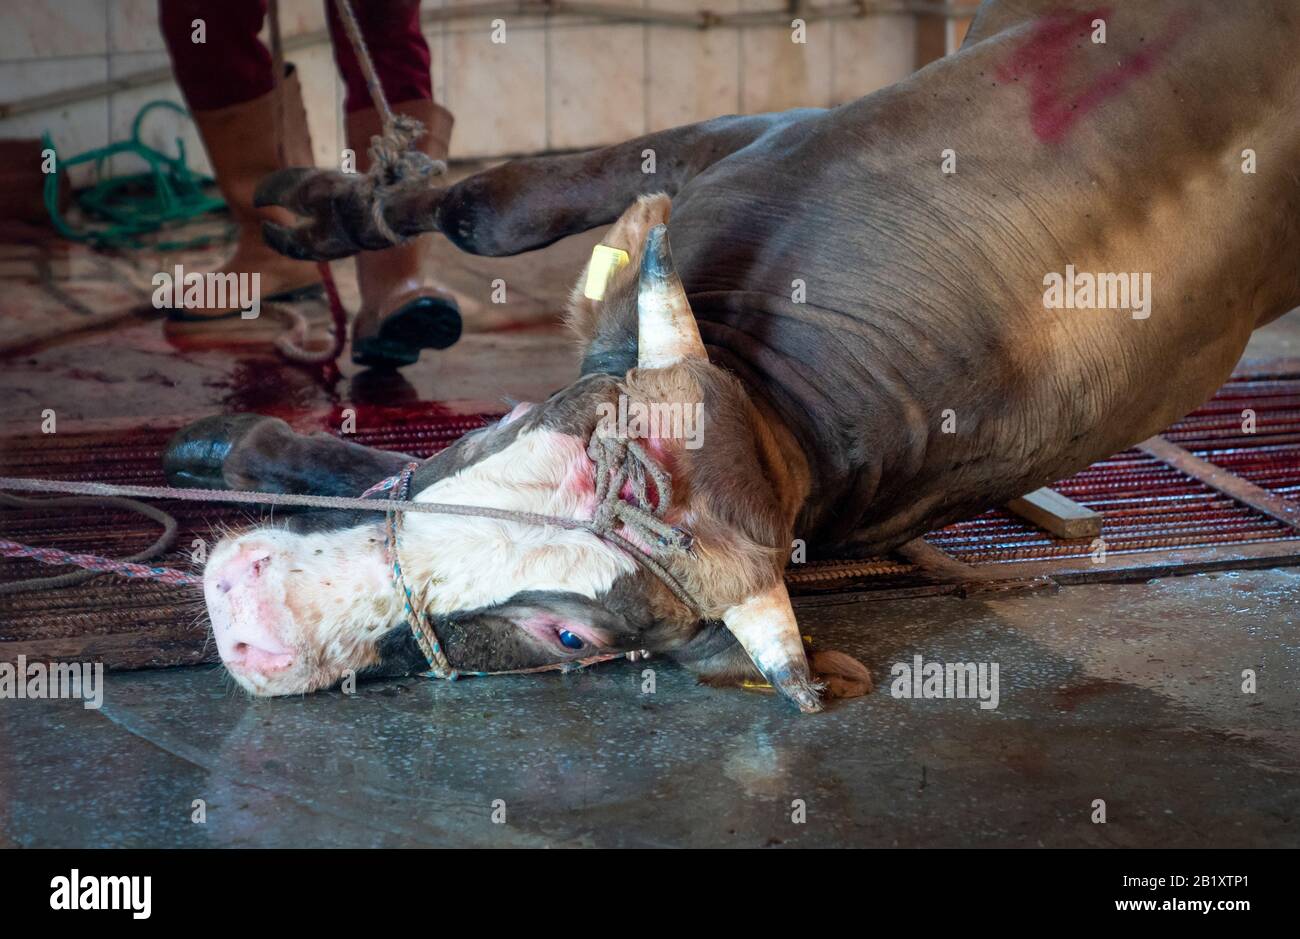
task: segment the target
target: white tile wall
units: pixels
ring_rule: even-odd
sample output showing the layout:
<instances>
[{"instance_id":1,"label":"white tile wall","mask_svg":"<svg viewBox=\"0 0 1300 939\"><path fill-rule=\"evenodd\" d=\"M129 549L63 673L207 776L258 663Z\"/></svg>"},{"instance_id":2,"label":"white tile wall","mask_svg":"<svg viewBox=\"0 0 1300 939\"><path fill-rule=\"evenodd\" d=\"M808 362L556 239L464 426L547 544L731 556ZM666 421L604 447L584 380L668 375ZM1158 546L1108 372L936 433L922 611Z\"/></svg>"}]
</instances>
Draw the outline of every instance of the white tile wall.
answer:
<instances>
[{"instance_id":1,"label":"white tile wall","mask_svg":"<svg viewBox=\"0 0 1300 939\"><path fill-rule=\"evenodd\" d=\"M493 42L489 24L483 22L478 29L449 31L444 38L446 85L445 104L456 118L451 145L453 157L469 157L536 152L546 149L546 34L544 29L526 29L507 23L504 43Z\"/></svg>"},{"instance_id":2,"label":"white tile wall","mask_svg":"<svg viewBox=\"0 0 1300 939\"><path fill-rule=\"evenodd\" d=\"M566 26L553 23L549 31L549 52L547 142L550 149L577 149L619 142L645 133L646 116L645 103L646 83L645 26L635 25Z\"/></svg>"},{"instance_id":3,"label":"white tile wall","mask_svg":"<svg viewBox=\"0 0 1300 939\"><path fill-rule=\"evenodd\" d=\"M740 111L740 30L735 28L714 28L707 30L693 30L667 26L652 26L647 28L647 130L654 131ZM740 12L739 0L712 0L706 4L698 0L649 0L648 6L654 9L678 12L696 11L706 6L714 12L724 14Z\"/></svg>"},{"instance_id":4,"label":"white tile wall","mask_svg":"<svg viewBox=\"0 0 1300 939\"><path fill-rule=\"evenodd\" d=\"M854 100L895 82L914 70L915 22L914 17L902 15L883 15L869 18L837 20L832 25L832 74L831 105L838 105Z\"/></svg>"},{"instance_id":5,"label":"white tile wall","mask_svg":"<svg viewBox=\"0 0 1300 939\"><path fill-rule=\"evenodd\" d=\"M0 30L0 61L92 55L106 55L108 51L110 4L100 0L4 0L4 28Z\"/></svg>"},{"instance_id":6,"label":"white tile wall","mask_svg":"<svg viewBox=\"0 0 1300 939\"><path fill-rule=\"evenodd\" d=\"M111 52L131 53L136 52L165 52L165 45L157 25L158 0L110 0L107 4L109 11L109 43Z\"/></svg>"},{"instance_id":7,"label":"white tile wall","mask_svg":"<svg viewBox=\"0 0 1300 939\"><path fill-rule=\"evenodd\" d=\"M143 143L174 156L177 151L176 138L183 140L188 166L208 174L210 169L202 144L191 121L171 109L159 108L150 112L140 127ZM113 94L107 99L109 138L114 141L129 139L132 125L141 108L152 101L164 98L184 106L179 90L173 82L162 82ZM109 56L109 76L114 78L168 65L168 55L162 51L148 52L115 52ZM114 174L144 171L145 164L136 157L122 156L114 159L111 169Z\"/></svg>"},{"instance_id":8,"label":"white tile wall","mask_svg":"<svg viewBox=\"0 0 1300 939\"><path fill-rule=\"evenodd\" d=\"M75 102L55 109L21 115L0 122L0 136L8 138L39 138L44 130L50 130L59 153L69 156L106 145L109 140L109 101L103 97ZM13 61L0 61L0 89L18 91L25 96L33 96L108 79L108 60L104 54L47 59L31 58ZM71 177L74 185L84 185L93 175L89 167L76 167Z\"/></svg>"},{"instance_id":9,"label":"white tile wall","mask_svg":"<svg viewBox=\"0 0 1300 939\"><path fill-rule=\"evenodd\" d=\"M911 16L809 21L806 44L793 43L788 25L700 30L664 26L616 25L541 16L505 17L507 42L492 43L493 17L478 17L428 25L424 31L432 50L435 96L456 114L452 157L483 157L592 146L718 115L842 103L897 80L911 71L915 29ZM5 29L0 30L0 100L17 99L166 65L167 59L157 25L157 0L4 0ZM155 98L181 99L173 82L167 82L0 121L0 137L36 136L50 128L61 152L72 154L125 137L138 107ZM341 91L327 41L289 53L300 69L317 162L333 166L342 147ZM784 0L623 0L628 6L679 11L711 10L721 13L784 8ZM206 169L206 159L190 124L163 113L148 123L146 140L170 149L179 133L195 166ZM325 29L324 0L280 0L284 35L300 35ZM425 7L472 4L478 0L425 0Z\"/></svg>"}]
</instances>

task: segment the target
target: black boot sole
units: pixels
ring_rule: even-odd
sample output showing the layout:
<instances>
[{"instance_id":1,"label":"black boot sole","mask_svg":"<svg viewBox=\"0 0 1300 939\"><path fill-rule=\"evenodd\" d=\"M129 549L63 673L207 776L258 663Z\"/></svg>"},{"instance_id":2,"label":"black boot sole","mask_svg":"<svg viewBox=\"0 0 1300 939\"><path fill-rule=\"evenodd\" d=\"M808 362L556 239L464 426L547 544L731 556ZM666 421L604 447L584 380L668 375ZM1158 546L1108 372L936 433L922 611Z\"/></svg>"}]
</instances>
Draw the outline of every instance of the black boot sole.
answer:
<instances>
[{"instance_id":1,"label":"black boot sole","mask_svg":"<svg viewBox=\"0 0 1300 939\"><path fill-rule=\"evenodd\" d=\"M462 331L462 320L457 306L453 301L438 297L420 297L405 304L384 319L375 335L353 340L352 363L368 368L394 369L415 364L424 348L445 349L458 342Z\"/></svg>"}]
</instances>

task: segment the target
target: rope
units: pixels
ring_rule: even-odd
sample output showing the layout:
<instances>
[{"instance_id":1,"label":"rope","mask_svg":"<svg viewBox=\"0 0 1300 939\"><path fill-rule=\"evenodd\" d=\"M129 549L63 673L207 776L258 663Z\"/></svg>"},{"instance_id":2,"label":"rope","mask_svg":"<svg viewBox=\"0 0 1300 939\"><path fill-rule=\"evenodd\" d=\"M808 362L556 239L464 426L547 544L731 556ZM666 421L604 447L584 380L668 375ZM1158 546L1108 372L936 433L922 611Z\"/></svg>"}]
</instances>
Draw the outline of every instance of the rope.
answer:
<instances>
[{"instance_id":1,"label":"rope","mask_svg":"<svg viewBox=\"0 0 1300 939\"><path fill-rule=\"evenodd\" d=\"M106 249L146 248L143 236L225 207L224 199L206 196L203 188L213 180L188 168L183 140L176 138L177 156L173 157L145 144L140 137L145 117L156 109L169 109L189 118L189 113L176 103L159 99L143 105L133 120L129 139L66 158L56 154L54 172L46 176L41 196L52 224L62 237ZM60 183L71 167L93 162L98 177L94 185L76 193L76 201L88 217L109 223L104 226L78 230L65 220L59 210ZM145 172L124 176L103 178L108 159L123 154L131 154L148 165ZM203 246L215 240L216 236L205 235L182 241L162 241L152 246L158 250L167 251ZM42 148L56 149L48 131L42 136Z\"/></svg>"},{"instance_id":2,"label":"rope","mask_svg":"<svg viewBox=\"0 0 1300 939\"><path fill-rule=\"evenodd\" d=\"M690 551L691 539L686 533L669 525L662 517L672 499L671 478L649 458L641 444L635 441L597 434L591 437L587 451L595 466L597 510L592 522L593 529L602 536L612 533L620 523L649 544L658 543L679 550ZM645 506L652 504L648 490L650 481L654 483L658 499L654 510L647 510ZM622 499L622 488L630 484L634 502Z\"/></svg>"},{"instance_id":3,"label":"rope","mask_svg":"<svg viewBox=\"0 0 1300 939\"><path fill-rule=\"evenodd\" d=\"M425 133L424 124L409 115L395 115L391 109L380 82L367 46L349 0L335 0L336 9L361 67L371 99L381 118L383 133L372 138L369 152L371 163L367 173L367 182L371 189L371 214L374 227L393 246L407 240L389 226L385 214L388 199L395 193L404 189L422 187L428 178L446 172L445 162L435 160L413 146Z\"/></svg>"},{"instance_id":4,"label":"rope","mask_svg":"<svg viewBox=\"0 0 1300 939\"><path fill-rule=\"evenodd\" d=\"M462 675L485 676L533 673L556 670L569 671L620 658L637 659L637 652L599 654L578 659L527 668L496 671L462 671L452 666L445 653L436 632L433 619L423 603L418 606L406 581L400 558L400 512L388 512L386 519L386 548L395 586L400 592L408 625L430 669L427 674L440 679L455 680ZM408 499L411 480L420 463L412 462L406 465L401 473L378 484L366 492L396 490L398 503Z\"/></svg>"},{"instance_id":5,"label":"rope","mask_svg":"<svg viewBox=\"0 0 1300 939\"><path fill-rule=\"evenodd\" d=\"M287 359L298 364L313 365L333 363L340 357L347 340L348 320L346 311L343 306L328 262L319 261L316 267L326 290L333 328L332 342L323 350L312 350L307 345L309 327L305 317L298 311L285 306L282 311L290 321L289 330L275 341L275 348ZM268 6L268 18L272 50L273 88L276 122L278 162L283 169L287 164L285 136L286 132L284 77L284 58L278 0L271 0Z\"/></svg>"},{"instance_id":6,"label":"rope","mask_svg":"<svg viewBox=\"0 0 1300 939\"><path fill-rule=\"evenodd\" d=\"M599 427L589 442L588 453L593 454L600 502L591 521L523 511L442 503L366 498L378 492L391 491L401 481L401 474L376 484L358 498L346 497L74 482L0 476L0 489L95 496L167 499L189 502L209 502L407 513L411 512L473 517L587 532L613 546L656 576L681 602L699 616L702 612L686 589L654 554L691 551L692 539L688 533L668 525L663 517L671 501L671 481L635 442L600 436ZM647 476L658 486L659 500L654 510L648 510ZM621 493L623 482L630 482L639 505L626 504ZM157 567L157 579L194 576ZM614 530L619 524L635 538L636 542ZM27 551L39 551L13 542L0 542ZM95 556L67 555L59 551L60 556L82 558ZM84 567L79 560L46 563L73 563ZM152 576L135 571L126 576ZM96 562L121 563L96 557ZM13 555L40 559L36 554Z\"/></svg>"},{"instance_id":7,"label":"rope","mask_svg":"<svg viewBox=\"0 0 1300 939\"><path fill-rule=\"evenodd\" d=\"M32 559L44 564L55 565L75 565L93 573L87 579L101 573L113 573L128 577L154 579L170 584L184 586L202 586L202 578L179 570L163 567L153 567L121 560L86 554L75 554L55 549L32 547L0 538L0 556ZM40 588L30 585L39 583L38 580L17 582L18 590L0 590L0 594ZM48 578L43 580L60 580L63 578ZM69 584L59 584L51 586L66 586ZM14 585L3 585L7 588Z\"/></svg>"},{"instance_id":8,"label":"rope","mask_svg":"<svg viewBox=\"0 0 1300 939\"><path fill-rule=\"evenodd\" d=\"M421 187L429 177L445 173L446 165L413 147L424 134L426 129L421 122L407 115L394 115L382 88L369 50L348 0L334 0L339 17L362 70L372 101L381 117L383 134L372 138L369 153L371 161L365 184L371 189L370 201L373 225L391 246L406 241L390 227L385 217L387 201L397 191L410 187ZM309 329L306 319L296 310L283 310L290 322L289 330L276 340L276 348L286 358L296 363L309 365L335 362L341 354L347 339L348 319L328 262L321 261L317 266L327 294L333 325L333 340L328 348L316 352L306 347ZM283 72L284 64L278 0L272 0L268 9L275 86L280 164L285 165Z\"/></svg>"},{"instance_id":9,"label":"rope","mask_svg":"<svg viewBox=\"0 0 1300 939\"><path fill-rule=\"evenodd\" d=\"M306 317L292 305L274 305L273 309L289 320L289 329L275 340L275 348L287 359L298 364L309 365L327 364L336 361L346 343L348 319L328 262L318 262L318 270L324 285L332 320L332 340L330 346L320 351L312 351L307 345L310 327Z\"/></svg>"},{"instance_id":10,"label":"rope","mask_svg":"<svg viewBox=\"0 0 1300 939\"><path fill-rule=\"evenodd\" d=\"M400 560L400 513L390 510L386 516L386 548L395 586L400 591L407 621L433 675L454 681L458 674L445 655L432 624L432 619L424 604L417 605L405 577ZM419 466L419 462L411 462L404 467L401 473L391 479L393 489L397 492L396 502L404 502L408 499L411 479Z\"/></svg>"},{"instance_id":11,"label":"rope","mask_svg":"<svg viewBox=\"0 0 1300 939\"><path fill-rule=\"evenodd\" d=\"M45 500L27 499L0 492L0 504L26 509L66 509L82 507L113 506L142 514L160 523L164 531L148 548L122 559L106 558L94 555L74 554L50 548L35 548L0 538L0 554L7 557L29 558L50 565L71 565L83 568L85 572L71 572L51 577L33 578L0 584L0 596L78 585L103 573L119 573L125 576L149 577L167 582L201 584L201 578L181 572L159 567L148 567L137 563L166 552L174 542L178 527L176 519L164 511L134 500L114 497L72 498Z\"/></svg>"}]
</instances>

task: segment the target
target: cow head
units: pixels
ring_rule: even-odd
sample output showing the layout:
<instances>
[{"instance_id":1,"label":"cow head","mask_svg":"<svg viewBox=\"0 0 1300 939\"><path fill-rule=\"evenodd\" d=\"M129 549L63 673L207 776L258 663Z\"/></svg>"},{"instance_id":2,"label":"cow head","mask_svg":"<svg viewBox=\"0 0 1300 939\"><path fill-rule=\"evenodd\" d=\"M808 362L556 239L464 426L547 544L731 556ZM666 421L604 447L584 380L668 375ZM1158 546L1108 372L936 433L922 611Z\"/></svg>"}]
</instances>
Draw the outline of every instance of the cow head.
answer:
<instances>
[{"instance_id":1,"label":"cow head","mask_svg":"<svg viewBox=\"0 0 1300 939\"><path fill-rule=\"evenodd\" d=\"M496 424L468 435L421 466L412 479L412 499L589 519L597 509L597 481L587 445L594 432L630 434L672 482L671 494L650 483L645 496L669 524L691 532L694 546L661 559L699 606L702 617L627 554L586 531L456 515L405 513L397 555L415 607L424 610L450 664L461 673L528 669L615 652L662 653L680 659L711 683L730 683L753 677L755 668L805 712L820 709L819 692L827 683L838 694L863 693L871 682L864 668L845 656L823 655L810 666L782 578L796 513L809 489L807 469L788 433L765 414L733 377L710 364L667 245L667 197L640 200L605 237L632 262L613 273L600 300L575 297L572 315L587 344L586 375L541 403L520 405ZM235 681L257 695L301 693L332 685L348 674L409 674L426 668L393 581L383 514L313 513L222 540L208 558L203 585L219 651ZM263 459L274 460L276 447L262 441Z\"/></svg>"}]
</instances>

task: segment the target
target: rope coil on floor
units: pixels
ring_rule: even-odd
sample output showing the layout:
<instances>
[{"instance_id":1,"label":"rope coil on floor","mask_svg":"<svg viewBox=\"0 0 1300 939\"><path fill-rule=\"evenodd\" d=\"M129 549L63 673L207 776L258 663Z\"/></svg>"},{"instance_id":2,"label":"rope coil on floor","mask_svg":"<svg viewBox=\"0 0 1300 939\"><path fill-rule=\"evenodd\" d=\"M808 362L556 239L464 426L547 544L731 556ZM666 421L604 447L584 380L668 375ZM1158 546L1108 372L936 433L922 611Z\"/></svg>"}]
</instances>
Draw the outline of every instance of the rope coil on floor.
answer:
<instances>
[{"instance_id":1,"label":"rope coil on floor","mask_svg":"<svg viewBox=\"0 0 1300 939\"><path fill-rule=\"evenodd\" d=\"M115 559L93 555L75 554L49 548L37 548L0 538L0 555L17 558L28 558L49 565L71 565L83 568L83 572L72 572L51 577L33 578L0 584L0 596L74 586L105 573L118 573L125 576L148 577L178 584L201 584L201 578L178 571L139 564L167 552L174 542L178 527L176 519L164 511L136 500L114 496L102 496L43 500L31 499L0 493L0 504L14 508L38 510L112 506L147 516L163 525L163 532L149 547L125 558Z\"/></svg>"}]
</instances>

